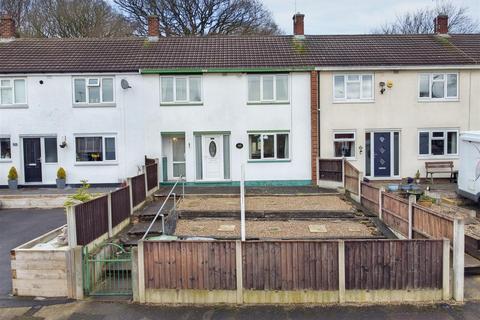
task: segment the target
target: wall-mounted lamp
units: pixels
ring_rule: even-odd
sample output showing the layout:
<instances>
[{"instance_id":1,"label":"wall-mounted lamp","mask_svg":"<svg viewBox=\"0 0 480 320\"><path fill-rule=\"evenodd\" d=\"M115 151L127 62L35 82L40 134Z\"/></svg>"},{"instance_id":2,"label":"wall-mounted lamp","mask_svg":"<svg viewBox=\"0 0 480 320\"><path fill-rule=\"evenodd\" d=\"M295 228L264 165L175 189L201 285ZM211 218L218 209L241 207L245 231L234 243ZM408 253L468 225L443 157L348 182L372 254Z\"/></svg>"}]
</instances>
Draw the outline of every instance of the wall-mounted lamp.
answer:
<instances>
[{"instance_id":1,"label":"wall-mounted lamp","mask_svg":"<svg viewBox=\"0 0 480 320\"><path fill-rule=\"evenodd\" d=\"M362 155L363 151L363 146L360 145L358 148L359 150L359 154Z\"/></svg>"},{"instance_id":2,"label":"wall-mounted lamp","mask_svg":"<svg viewBox=\"0 0 480 320\"><path fill-rule=\"evenodd\" d=\"M385 82L383 82L383 81L379 83L379 85L381 89L380 88L380 93L382 94L384 93L386 89L385 88L386 85Z\"/></svg>"},{"instance_id":3,"label":"wall-mounted lamp","mask_svg":"<svg viewBox=\"0 0 480 320\"><path fill-rule=\"evenodd\" d=\"M60 145L58 146L63 149L63 148L67 147L67 145L66 136L64 136Z\"/></svg>"}]
</instances>

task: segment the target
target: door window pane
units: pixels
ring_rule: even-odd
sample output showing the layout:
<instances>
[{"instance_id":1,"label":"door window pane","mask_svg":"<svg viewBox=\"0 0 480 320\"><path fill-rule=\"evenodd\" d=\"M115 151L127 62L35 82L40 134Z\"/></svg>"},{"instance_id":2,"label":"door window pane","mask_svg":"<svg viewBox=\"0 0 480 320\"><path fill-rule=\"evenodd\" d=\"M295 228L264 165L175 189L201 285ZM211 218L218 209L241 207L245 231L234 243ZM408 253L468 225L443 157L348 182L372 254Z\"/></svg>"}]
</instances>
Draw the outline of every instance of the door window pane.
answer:
<instances>
[{"instance_id":1,"label":"door window pane","mask_svg":"<svg viewBox=\"0 0 480 320\"><path fill-rule=\"evenodd\" d=\"M174 97L173 92L173 78L171 77L167 77L169 78L161 78L161 86L162 98L162 102L173 102Z\"/></svg>"},{"instance_id":2,"label":"door window pane","mask_svg":"<svg viewBox=\"0 0 480 320\"><path fill-rule=\"evenodd\" d=\"M277 159L287 159L289 158L288 134L277 134Z\"/></svg>"},{"instance_id":3,"label":"door window pane","mask_svg":"<svg viewBox=\"0 0 480 320\"><path fill-rule=\"evenodd\" d=\"M15 101L16 104L25 104L26 102L26 93L25 80L14 80Z\"/></svg>"},{"instance_id":4,"label":"door window pane","mask_svg":"<svg viewBox=\"0 0 480 320\"><path fill-rule=\"evenodd\" d=\"M115 138L111 137L107 137L106 139L105 137L105 160L116 160L116 153L115 142Z\"/></svg>"},{"instance_id":5,"label":"door window pane","mask_svg":"<svg viewBox=\"0 0 480 320\"><path fill-rule=\"evenodd\" d=\"M86 85L85 79L75 79L74 81L75 99L75 103L85 103L86 101L86 89L85 85Z\"/></svg>"},{"instance_id":6,"label":"door window pane","mask_svg":"<svg viewBox=\"0 0 480 320\"><path fill-rule=\"evenodd\" d=\"M76 157L77 161L103 161L103 154L102 137L76 137Z\"/></svg>"},{"instance_id":7,"label":"door window pane","mask_svg":"<svg viewBox=\"0 0 480 320\"><path fill-rule=\"evenodd\" d=\"M447 77L447 97L457 97L457 74L448 74Z\"/></svg>"},{"instance_id":8,"label":"door window pane","mask_svg":"<svg viewBox=\"0 0 480 320\"><path fill-rule=\"evenodd\" d=\"M261 142L260 135L256 134L254 134L249 136L250 150L250 159L261 159Z\"/></svg>"},{"instance_id":9,"label":"door window pane","mask_svg":"<svg viewBox=\"0 0 480 320\"><path fill-rule=\"evenodd\" d=\"M448 132L447 135L447 154L457 154L457 136L458 136L457 132Z\"/></svg>"},{"instance_id":10,"label":"door window pane","mask_svg":"<svg viewBox=\"0 0 480 320\"><path fill-rule=\"evenodd\" d=\"M185 139L183 138L176 137L172 138L172 150L173 155L172 157L174 162L180 162L185 161Z\"/></svg>"},{"instance_id":11,"label":"door window pane","mask_svg":"<svg viewBox=\"0 0 480 320\"><path fill-rule=\"evenodd\" d=\"M106 78L102 80L102 101L105 102L113 102L113 79L109 78Z\"/></svg>"},{"instance_id":12,"label":"door window pane","mask_svg":"<svg viewBox=\"0 0 480 320\"><path fill-rule=\"evenodd\" d=\"M276 76L276 96L277 94L276 100L281 101L287 101L288 99L288 76L286 75L280 75Z\"/></svg>"},{"instance_id":13,"label":"door window pane","mask_svg":"<svg viewBox=\"0 0 480 320\"><path fill-rule=\"evenodd\" d=\"M345 77L343 76L335 76L334 78L334 82L335 98L340 99L344 99L345 97Z\"/></svg>"},{"instance_id":14,"label":"door window pane","mask_svg":"<svg viewBox=\"0 0 480 320\"><path fill-rule=\"evenodd\" d=\"M187 99L187 78L176 78L176 101L186 101Z\"/></svg>"},{"instance_id":15,"label":"door window pane","mask_svg":"<svg viewBox=\"0 0 480 320\"><path fill-rule=\"evenodd\" d=\"M200 102L201 100L201 78L197 77L192 77L190 78L189 79L189 89L190 101L196 102Z\"/></svg>"},{"instance_id":16,"label":"door window pane","mask_svg":"<svg viewBox=\"0 0 480 320\"><path fill-rule=\"evenodd\" d=\"M366 171L366 176L371 176L371 136L370 132L367 132L365 135L365 160L366 168L365 173Z\"/></svg>"},{"instance_id":17,"label":"door window pane","mask_svg":"<svg viewBox=\"0 0 480 320\"><path fill-rule=\"evenodd\" d=\"M421 74L420 77L419 82L420 80L419 89L419 97L422 98L429 98L430 96L430 76L427 74Z\"/></svg>"},{"instance_id":18,"label":"door window pane","mask_svg":"<svg viewBox=\"0 0 480 320\"><path fill-rule=\"evenodd\" d=\"M260 96L260 76L248 76L248 100L251 101L260 101L261 97Z\"/></svg>"},{"instance_id":19,"label":"door window pane","mask_svg":"<svg viewBox=\"0 0 480 320\"><path fill-rule=\"evenodd\" d=\"M362 78L362 98L372 98L372 92L373 80L371 75L363 75Z\"/></svg>"},{"instance_id":20,"label":"door window pane","mask_svg":"<svg viewBox=\"0 0 480 320\"><path fill-rule=\"evenodd\" d=\"M394 132L394 138L393 143L394 143L393 147L394 157L394 175L397 176L399 175L399 158L400 160L399 153L399 134L398 132Z\"/></svg>"},{"instance_id":21,"label":"door window pane","mask_svg":"<svg viewBox=\"0 0 480 320\"><path fill-rule=\"evenodd\" d=\"M424 155L429 154L429 132L420 132L419 135L419 153L420 155Z\"/></svg>"},{"instance_id":22,"label":"door window pane","mask_svg":"<svg viewBox=\"0 0 480 320\"><path fill-rule=\"evenodd\" d=\"M45 149L45 162L48 163L57 163L58 161L57 146L57 140L56 136L51 138L46 138L44 139Z\"/></svg>"},{"instance_id":23,"label":"door window pane","mask_svg":"<svg viewBox=\"0 0 480 320\"><path fill-rule=\"evenodd\" d=\"M10 138L0 138L0 159L11 159L11 147Z\"/></svg>"},{"instance_id":24,"label":"door window pane","mask_svg":"<svg viewBox=\"0 0 480 320\"><path fill-rule=\"evenodd\" d=\"M274 98L274 80L273 76L263 76L263 100L273 100Z\"/></svg>"},{"instance_id":25,"label":"door window pane","mask_svg":"<svg viewBox=\"0 0 480 320\"><path fill-rule=\"evenodd\" d=\"M88 87L89 103L100 103L100 87L98 86L90 86Z\"/></svg>"},{"instance_id":26,"label":"door window pane","mask_svg":"<svg viewBox=\"0 0 480 320\"><path fill-rule=\"evenodd\" d=\"M174 163L173 166L173 177L175 178L184 177L186 176L185 163Z\"/></svg>"}]
</instances>

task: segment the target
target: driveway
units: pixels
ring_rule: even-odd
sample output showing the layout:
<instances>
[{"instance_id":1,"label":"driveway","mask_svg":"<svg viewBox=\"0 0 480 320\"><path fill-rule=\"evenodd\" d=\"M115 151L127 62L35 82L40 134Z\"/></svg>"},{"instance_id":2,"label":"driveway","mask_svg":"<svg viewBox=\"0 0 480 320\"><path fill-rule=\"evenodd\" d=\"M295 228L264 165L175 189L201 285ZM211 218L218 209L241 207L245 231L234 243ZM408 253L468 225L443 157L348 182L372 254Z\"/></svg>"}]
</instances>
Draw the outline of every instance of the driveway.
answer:
<instances>
[{"instance_id":1,"label":"driveway","mask_svg":"<svg viewBox=\"0 0 480 320\"><path fill-rule=\"evenodd\" d=\"M7 297L11 290L11 283L10 250L43 234L66 223L66 218L63 207L58 209L10 209L0 210L0 300Z\"/></svg>"}]
</instances>

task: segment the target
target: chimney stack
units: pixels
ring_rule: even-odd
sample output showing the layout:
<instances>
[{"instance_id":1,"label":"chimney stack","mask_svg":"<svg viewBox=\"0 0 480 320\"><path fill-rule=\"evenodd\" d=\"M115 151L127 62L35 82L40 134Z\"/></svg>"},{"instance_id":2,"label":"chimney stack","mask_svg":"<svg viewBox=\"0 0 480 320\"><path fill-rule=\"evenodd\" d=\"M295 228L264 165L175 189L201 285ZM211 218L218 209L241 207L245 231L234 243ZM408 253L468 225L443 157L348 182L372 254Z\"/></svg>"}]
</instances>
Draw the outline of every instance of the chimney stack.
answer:
<instances>
[{"instance_id":1,"label":"chimney stack","mask_svg":"<svg viewBox=\"0 0 480 320\"><path fill-rule=\"evenodd\" d=\"M159 17L155 15L148 17L148 37L149 41L158 41L160 35L159 28Z\"/></svg>"},{"instance_id":2,"label":"chimney stack","mask_svg":"<svg viewBox=\"0 0 480 320\"><path fill-rule=\"evenodd\" d=\"M304 35L304 17L305 15L300 13L296 13L293 17L294 27L294 35L299 37L303 37Z\"/></svg>"},{"instance_id":3,"label":"chimney stack","mask_svg":"<svg viewBox=\"0 0 480 320\"><path fill-rule=\"evenodd\" d=\"M448 35L448 15L440 14L434 20L434 31L436 34L443 35Z\"/></svg>"},{"instance_id":4,"label":"chimney stack","mask_svg":"<svg viewBox=\"0 0 480 320\"><path fill-rule=\"evenodd\" d=\"M15 38L16 31L15 28L15 22L11 15L2 15L0 19L0 39L2 40Z\"/></svg>"}]
</instances>

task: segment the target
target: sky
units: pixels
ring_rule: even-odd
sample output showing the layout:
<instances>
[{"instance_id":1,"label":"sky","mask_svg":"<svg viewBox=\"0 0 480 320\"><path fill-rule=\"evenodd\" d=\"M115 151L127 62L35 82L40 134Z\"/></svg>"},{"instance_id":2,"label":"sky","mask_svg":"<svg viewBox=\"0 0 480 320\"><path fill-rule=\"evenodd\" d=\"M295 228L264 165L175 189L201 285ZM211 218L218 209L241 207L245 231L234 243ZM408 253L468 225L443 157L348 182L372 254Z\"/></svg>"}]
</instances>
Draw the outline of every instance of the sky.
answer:
<instances>
[{"instance_id":1,"label":"sky","mask_svg":"<svg viewBox=\"0 0 480 320\"><path fill-rule=\"evenodd\" d=\"M272 13L276 22L285 34L292 34L293 26L292 18L295 11L295 1L296 3L296 11L305 14L305 34L348 34L369 33L375 28L381 25L387 21L392 21L398 15L408 11L429 6L435 6L436 0L260 0ZM463 6L469 7L471 16L480 22L480 0L452 0L453 2Z\"/></svg>"}]
</instances>

